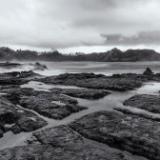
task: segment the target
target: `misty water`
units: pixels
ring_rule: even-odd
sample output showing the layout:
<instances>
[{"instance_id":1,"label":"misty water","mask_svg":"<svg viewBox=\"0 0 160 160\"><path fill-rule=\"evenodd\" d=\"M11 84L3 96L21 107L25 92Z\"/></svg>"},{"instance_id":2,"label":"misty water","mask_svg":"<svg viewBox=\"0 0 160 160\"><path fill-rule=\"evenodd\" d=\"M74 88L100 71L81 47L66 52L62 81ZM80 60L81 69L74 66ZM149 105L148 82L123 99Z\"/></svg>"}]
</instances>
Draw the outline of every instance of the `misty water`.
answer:
<instances>
[{"instance_id":1,"label":"misty water","mask_svg":"<svg viewBox=\"0 0 160 160\"><path fill-rule=\"evenodd\" d=\"M44 75L57 75L63 73L73 73L88 72L99 73L108 75L116 73L142 73L147 66L148 66L157 73L160 69L160 62L149 62L127 63L110 63L90 62L41 62L47 65L48 69L44 71L35 71ZM132 91L122 92L109 91L112 93L105 97L98 100L89 100L77 98L79 105L85 106L89 109L81 111L77 113L74 113L67 117L62 120L56 120L50 119L40 115L34 111L30 110L48 122L48 125L45 127L38 130L40 130L48 127L52 127L64 124L67 124L83 116L97 111L108 110L112 110L117 107L123 107L123 101L136 94L159 94L160 88L160 83L156 82L148 82L141 87ZM11 132L7 132L4 137L0 139L0 149L2 149L19 145L24 145L27 139L31 138L32 132L28 133L22 133L15 135ZM52 88L73 88L80 89L74 86L52 85L48 85L40 82L33 81L21 86L22 87L27 87L32 88L36 90L43 90L48 91ZM28 70L33 69L33 65L29 62L25 62L21 67L14 68L7 70L0 68L0 72L19 71L24 70ZM145 111L139 109L134 112L145 112ZM153 116L160 116L159 114L153 114ZM145 114L151 114L147 112Z\"/></svg>"},{"instance_id":2,"label":"misty water","mask_svg":"<svg viewBox=\"0 0 160 160\"><path fill-rule=\"evenodd\" d=\"M64 73L75 73L86 72L90 73L91 72L99 74L111 75L117 73L142 73L146 67L150 67L154 72L160 72L160 62L156 61L152 61L150 62L39 62L46 65L48 69L43 71L35 70L35 72L48 76L52 75L56 75ZM12 68L8 68L0 67L0 73L16 71L24 71L33 70L35 62L18 62L16 63L20 63L23 65L16 67Z\"/></svg>"}]
</instances>

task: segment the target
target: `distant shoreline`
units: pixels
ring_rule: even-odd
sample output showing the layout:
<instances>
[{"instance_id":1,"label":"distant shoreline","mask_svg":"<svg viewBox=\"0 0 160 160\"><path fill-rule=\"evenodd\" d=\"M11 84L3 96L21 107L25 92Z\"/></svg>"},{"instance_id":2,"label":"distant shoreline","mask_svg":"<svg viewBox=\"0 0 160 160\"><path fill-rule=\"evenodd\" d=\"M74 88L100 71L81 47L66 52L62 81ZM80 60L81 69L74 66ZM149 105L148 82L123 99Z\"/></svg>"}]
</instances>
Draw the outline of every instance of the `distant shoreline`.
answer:
<instances>
[{"instance_id":1,"label":"distant shoreline","mask_svg":"<svg viewBox=\"0 0 160 160\"><path fill-rule=\"evenodd\" d=\"M160 61L160 54L157 52L153 50L145 49L132 50L132 49L125 51L124 52L116 48L106 52L95 53L87 54L81 53L77 53L74 55L70 54L70 55L61 54L61 53L57 51L49 52L45 52L39 53L34 51L26 50L19 50L15 51L9 48L2 47L1 49L0 47L0 61L10 61L14 60L21 61L59 61L57 62L64 61L83 61L104 62L127 62L146 61Z\"/></svg>"}]
</instances>

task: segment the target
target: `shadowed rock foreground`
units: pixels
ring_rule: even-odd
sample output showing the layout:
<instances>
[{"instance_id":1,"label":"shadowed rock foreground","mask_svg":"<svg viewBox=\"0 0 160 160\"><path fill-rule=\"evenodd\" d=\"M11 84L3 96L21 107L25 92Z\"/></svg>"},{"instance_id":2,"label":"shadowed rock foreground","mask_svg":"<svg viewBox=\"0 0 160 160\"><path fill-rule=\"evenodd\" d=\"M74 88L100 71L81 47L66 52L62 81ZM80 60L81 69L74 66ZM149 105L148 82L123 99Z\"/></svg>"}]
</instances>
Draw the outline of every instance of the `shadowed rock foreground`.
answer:
<instances>
[{"instance_id":1,"label":"shadowed rock foreground","mask_svg":"<svg viewBox=\"0 0 160 160\"><path fill-rule=\"evenodd\" d=\"M44 77L38 75L31 71L25 72L18 72L1 74L0 83L0 136L2 139L8 131L12 131L14 134L30 132L30 136L26 138L24 143L17 145L13 147L0 150L0 160L160 160L160 117L156 117L159 112L160 97L157 95L136 95L123 102L124 106L120 106L110 111L99 111L88 114L87 110L88 106L81 106L78 100L80 99L92 101L97 100L99 101L106 96L114 93L112 91L120 93L135 89L143 85L143 83L155 80L160 81L160 75L152 73L149 69L143 74L125 74L109 76L99 75L90 73L72 74L63 74L58 76ZM36 88L25 88L21 85L33 81L40 81L46 84L61 84L67 86L79 86L76 88L53 88L47 90L49 91L36 90ZM86 111L88 115L82 116L78 119L75 118L64 125L61 124L55 127L54 122L56 121L60 122L64 120L68 117ZM53 125L48 125L49 121L53 122ZM141 112L136 111L140 108Z\"/></svg>"},{"instance_id":2,"label":"shadowed rock foreground","mask_svg":"<svg viewBox=\"0 0 160 160\"><path fill-rule=\"evenodd\" d=\"M7 99L0 97L0 133L0 137L2 137L5 132L10 131L14 132L15 133L19 133L24 131L25 132L33 131L42 127L48 124L47 123L47 122L41 118L39 117L35 114L29 111L24 110L24 109L17 106L8 101Z\"/></svg>"},{"instance_id":3,"label":"shadowed rock foreground","mask_svg":"<svg viewBox=\"0 0 160 160\"><path fill-rule=\"evenodd\" d=\"M128 151L134 154L136 154L147 157L147 158L156 160L160 159L159 139L160 131L160 127L159 122L154 122L150 120L137 116L130 115L117 113L115 112L107 112L103 111L105 112L99 112L83 117L70 125L71 127L72 128L84 136L84 137L95 140L99 142L107 144L113 147Z\"/></svg>"},{"instance_id":4,"label":"shadowed rock foreground","mask_svg":"<svg viewBox=\"0 0 160 160\"><path fill-rule=\"evenodd\" d=\"M55 119L62 119L66 117L75 112L78 112L86 108L78 105L76 100L66 95L62 94L56 90L54 92L36 91L32 89L23 88L16 88L12 90L3 90L4 93L9 93L5 95L12 103L20 105L24 107L25 108L33 110L44 116Z\"/></svg>"},{"instance_id":5,"label":"shadowed rock foreground","mask_svg":"<svg viewBox=\"0 0 160 160\"><path fill-rule=\"evenodd\" d=\"M23 159L24 160L32 160L30 159L37 160L35 159L42 160L95 160L136 160L145 160L147 159L135 156L134 156L129 153L118 150L111 148L108 146L98 143L94 141L88 140L83 137L79 134L67 126L60 126L55 128L51 128L38 132L34 134L32 140L28 142L30 143L28 145L20 147L16 147L12 149L6 149L2 151L0 151L0 159L3 160L8 160L13 158L17 160Z\"/></svg>"}]
</instances>

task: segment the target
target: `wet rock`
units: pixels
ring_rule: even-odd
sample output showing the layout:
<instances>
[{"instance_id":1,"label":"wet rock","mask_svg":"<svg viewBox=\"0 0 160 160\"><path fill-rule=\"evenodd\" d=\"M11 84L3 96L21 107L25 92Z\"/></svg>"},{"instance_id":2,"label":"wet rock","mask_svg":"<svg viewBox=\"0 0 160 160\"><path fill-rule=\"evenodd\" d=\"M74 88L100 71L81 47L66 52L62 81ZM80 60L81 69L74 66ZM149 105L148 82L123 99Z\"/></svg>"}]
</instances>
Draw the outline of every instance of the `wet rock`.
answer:
<instances>
[{"instance_id":1,"label":"wet rock","mask_svg":"<svg viewBox=\"0 0 160 160\"><path fill-rule=\"evenodd\" d=\"M147 67L143 74L144 75L149 76L153 76L154 74L152 70L148 67Z\"/></svg>"},{"instance_id":2,"label":"wet rock","mask_svg":"<svg viewBox=\"0 0 160 160\"><path fill-rule=\"evenodd\" d=\"M28 96L33 94L33 89L27 88L20 88L20 86L18 85L13 85L15 86L11 85L7 85L2 87L1 88L1 93L3 93L6 98L16 105L19 104L20 98L20 96L27 95L28 95Z\"/></svg>"},{"instance_id":3,"label":"wet rock","mask_svg":"<svg viewBox=\"0 0 160 160\"><path fill-rule=\"evenodd\" d=\"M4 77L17 78L25 78L38 76L38 74L33 72L34 71L23 71L21 72L15 72L1 73L1 76Z\"/></svg>"},{"instance_id":4,"label":"wet rock","mask_svg":"<svg viewBox=\"0 0 160 160\"><path fill-rule=\"evenodd\" d=\"M4 131L0 134L2 137L3 135L3 133L9 131L9 130L14 132L15 133L19 133L23 131L27 132L29 131L33 131L42 127L48 124L46 122L33 113L29 111L27 111L17 106L16 106L6 99L2 97L0 97L0 130Z\"/></svg>"},{"instance_id":5,"label":"wet rock","mask_svg":"<svg viewBox=\"0 0 160 160\"><path fill-rule=\"evenodd\" d=\"M102 143L107 144L113 147L128 151L134 154L140 155L148 158L154 160L159 160L160 158L160 127L159 122L153 121L143 118L139 116L135 116L126 114L121 114L116 112L102 111L103 112L98 112L85 116L74 122L70 125L70 127L85 137Z\"/></svg>"},{"instance_id":6,"label":"wet rock","mask_svg":"<svg viewBox=\"0 0 160 160\"><path fill-rule=\"evenodd\" d=\"M22 72L17 72L1 73L0 76L0 85L18 85L26 83L31 80L35 78L41 76L37 74L32 71L24 71Z\"/></svg>"},{"instance_id":7,"label":"wet rock","mask_svg":"<svg viewBox=\"0 0 160 160\"><path fill-rule=\"evenodd\" d=\"M89 89L59 89L59 92L72 97L87 99L92 99L90 100L99 99L104 97L109 94L110 94L107 90L103 90ZM53 91L56 89L51 89L51 91Z\"/></svg>"},{"instance_id":8,"label":"wet rock","mask_svg":"<svg viewBox=\"0 0 160 160\"><path fill-rule=\"evenodd\" d=\"M130 98L124 102L124 105L133 107L142 109L155 113L160 113L160 96L158 95L154 95L143 94L139 95L136 95Z\"/></svg>"},{"instance_id":9,"label":"wet rock","mask_svg":"<svg viewBox=\"0 0 160 160\"><path fill-rule=\"evenodd\" d=\"M11 103L7 100L1 97L0 98L0 122L3 123L11 124L14 123L15 120L17 120L18 116L16 109L16 107Z\"/></svg>"},{"instance_id":10,"label":"wet rock","mask_svg":"<svg viewBox=\"0 0 160 160\"><path fill-rule=\"evenodd\" d=\"M35 111L44 116L55 119L62 119L68 116L73 113L78 112L84 109L86 109L86 107L80 106L78 105L78 101L66 95L61 93L59 89L58 90L56 89L51 92L40 91L36 91L30 88L18 88L20 89L15 89L7 91L7 93L6 97L15 104L18 104L22 106L23 107L34 110ZM3 89L4 93L6 90L4 91Z\"/></svg>"},{"instance_id":11,"label":"wet rock","mask_svg":"<svg viewBox=\"0 0 160 160\"><path fill-rule=\"evenodd\" d=\"M3 160L9 160L14 158L14 160L21 160L19 159L28 160L136 160L146 160L145 158L134 156L129 153L117 150L113 148L111 148L106 145L101 144L94 141L91 141L84 138L76 132L70 128L66 126L60 126L55 128L51 128L35 133L33 137L34 137L35 140L29 143L25 146L16 147L9 149L7 149L0 151L0 159Z\"/></svg>"},{"instance_id":12,"label":"wet rock","mask_svg":"<svg viewBox=\"0 0 160 160\"><path fill-rule=\"evenodd\" d=\"M28 108L34 110L40 114L50 118L57 119L62 119L68 116L73 113L78 112L86 108L81 106L80 106L76 104L78 102L67 96L59 94L57 95L47 92L40 92L35 96L22 96L20 99L20 105L21 105L26 108Z\"/></svg>"},{"instance_id":13,"label":"wet rock","mask_svg":"<svg viewBox=\"0 0 160 160\"><path fill-rule=\"evenodd\" d=\"M3 126L0 125L0 138L3 137L4 131Z\"/></svg>"},{"instance_id":14,"label":"wet rock","mask_svg":"<svg viewBox=\"0 0 160 160\"><path fill-rule=\"evenodd\" d=\"M9 68L18 67L22 65L18 63L8 62L1 62L0 65L0 67L5 68Z\"/></svg>"},{"instance_id":15,"label":"wet rock","mask_svg":"<svg viewBox=\"0 0 160 160\"><path fill-rule=\"evenodd\" d=\"M22 109L18 109L18 120L16 121L16 125L12 126L11 130L15 133L19 133L23 131L26 132L34 131L47 125L47 122L35 114L29 111L24 110Z\"/></svg>"},{"instance_id":16,"label":"wet rock","mask_svg":"<svg viewBox=\"0 0 160 160\"><path fill-rule=\"evenodd\" d=\"M153 121L157 121L160 122L160 115L158 114L153 114L149 112L144 111L146 110L136 109L134 107L134 109L130 107L126 107L122 108L123 107L119 108L121 107L115 107L114 110L121 112L125 114L127 114L136 115L144 118L149 119Z\"/></svg>"},{"instance_id":17,"label":"wet rock","mask_svg":"<svg viewBox=\"0 0 160 160\"><path fill-rule=\"evenodd\" d=\"M37 61L34 65L34 70L39 70L43 71L43 70L47 69L47 66L42 64L38 62Z\"/></svg>"},{"instance_id":18,"label":"wet rock","mask_svg":"<svg viewBox=\"0 0 160 160\"><path fill-rule=\"evenodd\" d=\"M76 74L64 74L57 76L46 77L39 80L45 83L58 84L69 85L73 85L86 88L99 89L105 89L121 91L131 90L135 88L139 87L142 85L142 81L128 77L123 77L117 78L110 76L112 77L108 77L103 75L98 75L91 73L80 73Z\"/></svg>"}]
</instances>

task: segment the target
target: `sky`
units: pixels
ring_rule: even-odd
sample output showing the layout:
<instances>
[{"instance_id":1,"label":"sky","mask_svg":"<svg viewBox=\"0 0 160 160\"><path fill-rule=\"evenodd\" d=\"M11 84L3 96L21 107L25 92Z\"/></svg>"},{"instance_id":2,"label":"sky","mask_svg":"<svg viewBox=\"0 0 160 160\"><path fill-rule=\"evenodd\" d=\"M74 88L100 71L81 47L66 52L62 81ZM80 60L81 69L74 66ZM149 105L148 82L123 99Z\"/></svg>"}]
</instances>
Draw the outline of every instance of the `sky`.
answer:
<instances>
[{"instance_id":1,"label":"sky","mask_svg":"<svg viewBox=\"0 0 160 160\"><path fill-rule=\"evenodd\" d=\"M87 53L96 51L96 52L110 49L116 47L124 50L130 48L152 48L160 51L160 1L158 0L13 0L15 1L7 0L0 0L0 46L8 46L14 49L22 48L23 49L46 50L58 50L65 53L76 52L85 52Z\"/></svg>"}]
</instances>

